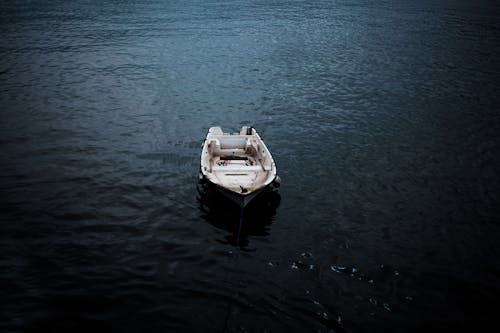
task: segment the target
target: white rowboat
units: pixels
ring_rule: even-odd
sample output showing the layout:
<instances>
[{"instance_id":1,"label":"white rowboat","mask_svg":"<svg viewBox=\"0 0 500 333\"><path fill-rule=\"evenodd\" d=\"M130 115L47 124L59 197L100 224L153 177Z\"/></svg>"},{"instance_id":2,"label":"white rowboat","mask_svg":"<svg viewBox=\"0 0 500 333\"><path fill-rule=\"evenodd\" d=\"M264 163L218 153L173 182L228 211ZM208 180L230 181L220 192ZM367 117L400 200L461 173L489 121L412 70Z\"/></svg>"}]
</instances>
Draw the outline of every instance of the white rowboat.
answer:
<instances>
[{"instance_id":1,"label":"white rowboat","mask_svg":"<svg viewBox=\"0 0 500 333\"><path fill-rule=\"evenodd\" d=\"M201 178L217 186L220 192L243 208L264 189L274 181L277 176L275 163L268 149L254 128L243 125L239 133L224 133L220 127L211 127L204 142L201 155Z\"/></svg>"}]
</instances>

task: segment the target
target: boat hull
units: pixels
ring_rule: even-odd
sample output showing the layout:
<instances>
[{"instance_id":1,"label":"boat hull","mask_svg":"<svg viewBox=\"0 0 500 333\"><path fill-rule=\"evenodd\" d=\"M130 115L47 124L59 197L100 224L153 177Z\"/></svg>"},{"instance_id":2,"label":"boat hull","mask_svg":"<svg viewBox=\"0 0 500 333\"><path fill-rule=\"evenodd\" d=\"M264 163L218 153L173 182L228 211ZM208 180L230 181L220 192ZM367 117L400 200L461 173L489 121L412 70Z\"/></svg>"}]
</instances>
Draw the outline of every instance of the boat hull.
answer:
<instances>
[{"instance_id":1,"label":"boat hull","mask_svg":"<svg viewBox=\"0 0 500 333\"><path fill-rule=\"evenodd\" d=\"M251 193L245 195L233 192L215 184L213 184L220 193L240 207L244 208L256 197L265 189L263 188L262 188Z\"/></svg>"},{"instance_id":2,"label":"boat hull","mask_svg":"<svg viewBox=\"0 0 500 333\"><path fill-rule=\"evenodd\" d=\"M206 178L200 173L200 180L199 184L203 186L208 186L216 191L224 197L232 202L241 208L244 208L254 199L262 192L266 189L270 187L270 185L261 188L257 190L247 194L242 194L234 192L223 187L217 184L212 182Z\"/></svg>"},{"instance_id":3,"label":"boat hull","mask_svg":"<svg viewBox=\"0 0 500 333\"><path fill-rule=\"evenodd\" d=\"M212 182L208 179L200 172L199 183L201 186L210 188L216 191L225 198L232 202L241 208L244 208L260 195L263 191L264 192L269 189L273 189L279 187L274 181L270 184L252 192L247 194L241 194L227 189L217 184Z\"/></svg>"},{"instance_id":4,"label":"boat hull","mask_svg":"<svg viewBox=\"0 0 500 333\"><path fill-rule=\"evenodd\" d=\"M276 165L267 147L253 127L243 126L238 134L224 133L220 127L211 127L202 146L200 170L200 180L211 184L224 196L239 206L244 208L276 179Z\"/></svg>"}]
</instances>

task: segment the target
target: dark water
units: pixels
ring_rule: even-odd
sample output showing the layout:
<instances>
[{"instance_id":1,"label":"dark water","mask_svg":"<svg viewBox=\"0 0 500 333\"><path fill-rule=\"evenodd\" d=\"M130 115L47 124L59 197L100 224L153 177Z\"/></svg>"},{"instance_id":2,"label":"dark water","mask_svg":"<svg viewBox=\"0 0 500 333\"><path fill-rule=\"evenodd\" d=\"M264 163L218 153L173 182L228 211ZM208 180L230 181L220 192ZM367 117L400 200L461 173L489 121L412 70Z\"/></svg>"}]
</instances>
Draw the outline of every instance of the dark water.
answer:
<instances>
[{"instance_id":1,"label":"dark water","mask_svg":"<svg viewBox=\"0 0 500 333\"><path fill-rule=\"evenodd\" d=\"M499 116L500 40L499 7L493 4L452 1L250 1L3 1L0 6L0 198L0 332L78 331L161 332L347 332L453 330L466 326L474 330L494 323L500 295L499 198L500 121ZM238 209L196 190L201 143L209 127L217 124L232 132L249 123L260 131L276 161L283 185L246 212L240 227Z\"/></svg>"}]
</instances>

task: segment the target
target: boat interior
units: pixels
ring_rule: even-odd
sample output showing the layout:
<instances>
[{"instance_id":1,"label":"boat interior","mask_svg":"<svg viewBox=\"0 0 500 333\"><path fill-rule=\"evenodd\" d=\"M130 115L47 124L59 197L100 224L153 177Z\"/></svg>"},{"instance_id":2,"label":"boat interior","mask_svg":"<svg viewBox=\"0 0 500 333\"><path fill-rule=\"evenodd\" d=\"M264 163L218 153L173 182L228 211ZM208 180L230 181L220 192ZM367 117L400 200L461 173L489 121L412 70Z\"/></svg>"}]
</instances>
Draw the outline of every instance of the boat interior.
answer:
<instances>
[{"instance_id":1,"label":"boat interior","mask_svg":"<svg viewBox=\"0 0 500 333\"><path fill-rule=\"evenodd\" d=\"M239 134L231 135L222 133L222 131L214 133L208 143L209 167L211 167L211 171L268 171L272 170L272 162L266 153L266 149L262 147L253 129L249 128L243 128Z\"/></svg>"},{"instance_id":2,"label":"boat interior","mask_svg":"<svg viewBox=\"0 0 500 333\"><path fill-rule=\"evenodd\" d=\"M250 192L260 185L268 181L269 175L273 168L273 162L268 153L267 150L253 128L249 127L243 127L240 132L235 134L223 133L219 127L215 127L210 129L205 157L207 170L223 184L230 187L234 187L234 191L242 193Z\"/></svg>"}]
</instances>

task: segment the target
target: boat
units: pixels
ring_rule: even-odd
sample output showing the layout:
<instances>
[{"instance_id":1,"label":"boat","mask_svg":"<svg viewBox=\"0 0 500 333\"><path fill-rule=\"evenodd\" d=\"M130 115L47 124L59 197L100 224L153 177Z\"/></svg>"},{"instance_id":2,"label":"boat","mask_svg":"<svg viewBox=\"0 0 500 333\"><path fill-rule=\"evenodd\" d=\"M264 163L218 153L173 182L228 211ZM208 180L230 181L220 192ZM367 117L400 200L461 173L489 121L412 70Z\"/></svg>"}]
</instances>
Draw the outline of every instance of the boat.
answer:
<instances>
[{"instance_id":1,"label":"boat","mask_svg":"<svg viewBox=\"0 0 500 333\"><path fill-rule=\"evenodd\" d=\"M202 148L200 180L210 182L224 195L242 208L246 206L266 188L271 185L278 186L280 181L277 175L276 166L271 154L262 139L253 127L243 126L239 133L224 133L220 127L210 127Z\"/></svg>"}]
</instances>

